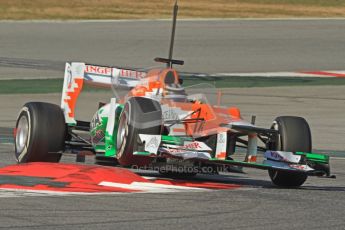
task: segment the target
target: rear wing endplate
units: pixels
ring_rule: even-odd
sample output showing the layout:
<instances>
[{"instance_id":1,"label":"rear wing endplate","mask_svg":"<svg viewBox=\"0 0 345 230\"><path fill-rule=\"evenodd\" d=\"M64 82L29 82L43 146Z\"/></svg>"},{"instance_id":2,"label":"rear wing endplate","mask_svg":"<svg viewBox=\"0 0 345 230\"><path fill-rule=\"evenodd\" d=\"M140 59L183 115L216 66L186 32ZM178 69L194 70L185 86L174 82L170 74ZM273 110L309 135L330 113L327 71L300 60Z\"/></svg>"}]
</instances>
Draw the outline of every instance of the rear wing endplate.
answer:
<instances>
[{"instance_id":1,"label":"rear wing endplate","mask_svg":"<svg viewBox=\"0 0 345 230\"><path fill-rule=\"evenodd\" d=\"M146 72L112 67L100 66L87 64L79 62L73 62L71 63L66 63L65 68L64 80L62 94L61 103L61 107L64 113L66 123L72 126L76 125L75 114L75 108L78 97L83 87L84 83L92 86L99 87L111 88L112 86L117 87L117 86L122 87L132 88L136 86L140 81L140 80L146 76Z\"/></svg>"}]
</instances>

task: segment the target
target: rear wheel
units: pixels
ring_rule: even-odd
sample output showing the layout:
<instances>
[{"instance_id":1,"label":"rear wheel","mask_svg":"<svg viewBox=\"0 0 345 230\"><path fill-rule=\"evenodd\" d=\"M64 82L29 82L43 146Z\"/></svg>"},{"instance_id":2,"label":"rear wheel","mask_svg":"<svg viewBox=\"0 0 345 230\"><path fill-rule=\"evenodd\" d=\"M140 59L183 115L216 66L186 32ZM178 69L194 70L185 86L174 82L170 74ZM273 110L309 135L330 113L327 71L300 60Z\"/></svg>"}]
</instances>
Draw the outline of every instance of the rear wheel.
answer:
<instances>
[{"instance_id":1,"label":"rear wheel","mask_svg":"<svg viewBox=\"0 0 345 230\"><path fill-rule=\"evenodd\" d=\"M64 150L66 133L66 127L63 112L59 106L52 104L40 102L32 102L24 105L19 114L16 125L15 148L15 156L18 163L34 162L38 161L45 162L59 162L61 156L61 152Z\"/></svg>"},{"instance_id":2,"label":"rear wheel","mask_svg":"<svg viewBox=\"0 0 345 230\"><path fill-rule=\"evenodd\" d=\"M311 152L312 146L311 132L309 126L307 122L304 118L300 117L288 116L282 116L276 118L271 128L279 131L279 137L277 143L270 147L272 151L273 150L277 150L293 152ZM278 170L271 169L268 171L271 179L274 184L278 186L287 187L299 187L306 181L307 177L306 173L294 172L290 172Z\"/></svg>"},{"instance_id":3,"label":"rear wheel","mask_svg":"<svg viewBox=\"0 0 345 230\"><path fill-rule=\"evenodd\" d=\"M151 159L147 157L143 156L133 155L133 152L138 150L138 145L140 145L139 134L143 134L160 135L162 128L162 113L160 104L156 101L147 98L139 97L131 97L127 102L120 116L117 137L117 158L119 163L123 166L142 166L147 165L151 163Z\"/></svg>"}]
</instances>

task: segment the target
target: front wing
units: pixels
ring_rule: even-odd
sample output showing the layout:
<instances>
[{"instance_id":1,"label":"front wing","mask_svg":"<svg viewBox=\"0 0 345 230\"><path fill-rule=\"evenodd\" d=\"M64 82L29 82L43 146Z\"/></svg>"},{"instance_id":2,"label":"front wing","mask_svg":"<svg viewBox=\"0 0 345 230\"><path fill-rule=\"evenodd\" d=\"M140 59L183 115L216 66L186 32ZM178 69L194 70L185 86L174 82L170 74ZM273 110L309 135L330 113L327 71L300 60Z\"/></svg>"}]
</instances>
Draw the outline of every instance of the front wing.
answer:
<instances>
[{"instance_id":1,"label":"front wing","mask_svg":"<svg viewBox=\"0 0 345 230\"><path fill-rule=\"evenodd\" d=\"M330 177L329 160L329 156L327 155L314 153L294 152L274 151L269 150L264 153L262 162L243 160L243 161L231 159L219 159L212 153L210 148L202 142L194 141L190 138L186 137L178 137L151 135L140 135L142 140L145 140L145 144L140 151L133 152L134 155L139 155L154 158L160 157L161 158L171 158L183 161L191 161L203 163L207 165L226 166L236 166L254 168L266 170L273 170L286 171L300 173L305 173L312 176L325 176ZM155 139L160 138L160 142L154 142L150 141L150 136L154 137Z\"/></svg>"}]
</instances>

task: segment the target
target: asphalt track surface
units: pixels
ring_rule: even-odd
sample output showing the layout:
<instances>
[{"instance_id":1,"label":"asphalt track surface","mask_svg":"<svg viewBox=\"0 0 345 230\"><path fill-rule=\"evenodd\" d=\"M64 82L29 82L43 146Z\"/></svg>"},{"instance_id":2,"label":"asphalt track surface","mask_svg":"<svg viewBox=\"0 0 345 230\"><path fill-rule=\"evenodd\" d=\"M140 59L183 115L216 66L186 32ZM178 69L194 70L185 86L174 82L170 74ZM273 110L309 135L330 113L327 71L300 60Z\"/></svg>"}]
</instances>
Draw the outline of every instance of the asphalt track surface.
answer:
<instances>
[{"instance_id":1,"label":"asphalt track surface","mask_svg":"<svg viewBox=\"0 0 345 230\"><path fill-rule=\"evenodd\" d=\"M309 178L301 189L282 189L272 186L265 171L246 169L247 174L236 174L213 176L198 176L196 180L208 180L241 185L241 189L201 192L131 194L79 196L34 196L12 197L8 194L0 193L0 228L7 229L173 229L181 228L202 229L344 229L345 183L344 174L345 158L335 158L331 160L332 172L337 175L337 179ZM196 28L186 26L183 30L190 35L186 40L191 47L176 48L176 58L186 54L192 67L187 71L212 72L222 72L259 71L293 71L299 69L340 69L344 59L344 43L340 42L344 36L344 21L331 21L278 21L274 28L280 32L261 33L261 43L254 45L256 40L247 36L259 33L263 28L264 22L243 21L225 22L204 22ZM42 76L58 74L60 70L53 70L64 60L80 60L113 64L126 65L130 62L142 66L150 63L147 58L166 55L167 46L156 42L161 38L167 39L170 28L161 27L152 39L151 32L135 33L134 28L140 30L145 23L141 22L131 30L128 22L123 22L122 26L128 34L117 35L126 39L124 44L119 45L123 50L130 49L129 53L114 55L116 37L100 35L91 31L95 27L99 27L98 32L108 31L110 36L114 32L113 24L85 23L13 23L1 23L1 32L5 29L7 33L1 33L2 56L8 59L13 58L15 66L0 68L15 77L22 76L25 71L30 71L35 75L43 72ZM305 116L311 123L314 139L314 148L325 150L329 149L344 152L344 86L330 86L328 87L295 87L232 89L228 91L225 104L237 104L247 119L255 111L258 124L267 127L277 114ZM46 95L1 95L1 127L12 128L18 110L25 101L38 100L59 103L60 95L56 94ZM231 30L242 30L246 36L238 34L238 45L248 39L253 39L244 43L248 50L244 51L234 45L230 48L224 48L224 44L230 44L212 32L215 28L222 36L225 32L224 23L235 23ZM101 101L109 95L85 95L86 102L80 102L83 108L80 113L86 120L98 105L91 106L85 103ZM0 144L0 166L4 166L14 164L12 144ZM46 65L51 67L18 68L18 57L29 61L41 59L47 61ZM233 65L233 60L228 62L220 55L231 51L229 58L238 58L242 60ZM298 52L291 51L291 42L299 43L304 40L304 46L300 43ZM295 28L298 34L282 30L282 24L287 28ZM211 50L213 45L221 54L212 56ZM74 158L70 156L64 156L63 162L73 162ZM192 46L197 41L208 42L203 46ZM266 54L259 57L252 50L260 50ZM138 42L132 47L128 48L131 38ZM266 44L263 40L272 36L276 38ZM324 28L322 33L317 30L308 31L308 28ZM313 55L306 55L305 46L316 49L308 49ZM276 52L277 47L285 47L284 52ZM279 41L290 36L296 40ZM255 27L257 33L251 32L247 29ZM192 50L198 52L194 61ZM290 60L292 56L298 58L300 52L301 59ZM92 163L94 159L87 157L87 163ZM54 30L55 26L69 30ZM154 22L158 25L169 22ZM43 26L44 30L38 30L37 27ZM22 31L27 37L19 36ZM65 42L72 38L74 43ZM79 27L84 33L77 33ZM68 36L68 31L76 36ZM149 48L143 52L142 46ZM204 28L211 23L216 25ZM205 48L207 55L202 55ZM84 37L88 42L82 43ZM219 60L213 63L212 58ZM90 34L85 32L90 28Z\"/></svg>"},{"instance_id":2,"label":"asphalt track surface","mask_svg":"<svg viewBox=\"0 0 345 230\"><path fill-rule=\"evenodd\" d=\"M246 174L230 174L214 176L198 176L195 181L208 181L239 185L242 188L229 190L196 192L132 194L77 196L37 196L27 195L20 197L0 191L0 216L1 228L12 229L129 229L174 229L179 228L202 229L294 229L298 228L309 229L344 229L345 182L344 177L345 158L336 158L331 159L332 173L337 174L337 179L309 178L301 189L282 189L272 186L266 171L246 169ZM340 155L344 155L344 144L340 132L344 129L341 114L344 114L344 106L338 106L344 100L342 92L345 90L343 86L330 86L328 87L295 87L265 88L241 89L230 89L227 93L227 98L225 103L229 105L233 103L239 105L245 118L249 119L252 111L256 111L258 124L265 127L269 126L274 116L280 114L285 114L305 116L311 123L314 139L314 147L324 149L331 149L340 151ZM60 94L48 94L44 95L1 95L2 106L2 127L7 126L7 135L11 135L9 128L14 125L14 115L23 103L28 100L59 103ZM88 119L97 106L97 102L107 98L110 94L96 93L85 93L78 104L80 109L76 116ZM0 144L1 166L14 164L13 144ZM67 155L63 158L63 162L75 162L75 157ZM94 162L92 157L87 157L87 163L91 164ZM159 176L156 172L142 175ZM328 118L330 124L322 124Z\"/></svg>"},{"instance_id":3,"label":"asphalt track surface","mask_svg":"<svg viewBox=\"0 0 345 230\"><path fill-rule=\"evenodd\" d=\"M345 19L330 19L328 20L224 20L178 21L175 42L174 58L185 60L185 66L178 69L185 72L214 73L294 71L335 70L344 70L345 50ZM0 78L49 77L61 77L61 72L66 61L74 61L128 67L146 67L158 66L152 59L156 57L167 57L169 48L171 21L139 21L81 22L77 21L65 22L0 22L0 67Z\"/></svg>"},{"instance_id":4,"label":"asphalt track surface","mask_svg":"<svg viewBox=\"0 0 345 230\"><path fill-rule=\"evenodd\" d=\"M333 172L338 175L338 179L329 179L309 178L303 187L299 189L282 189L272 186L265 171L255 170L246 170L247 174L236 174L212 176L198 176L195 181L209 181L240 185L240 189L196 192L162 193L102 195L48 196L38 196L26 195L17 197L3 191L0 194L0 215L1 229L157 229L274 229L344 229L344 211L345 199L344 172L345 158L332 160ZM0 145L2 164L14 164L13 156L10 150L13 146L7 145ZM74 158L67 156L62 161L71 162ZM157 173L146 173L142 175L157 176ZM92 159L86 160L91 163Z\"/></svg>"}]
</instances>

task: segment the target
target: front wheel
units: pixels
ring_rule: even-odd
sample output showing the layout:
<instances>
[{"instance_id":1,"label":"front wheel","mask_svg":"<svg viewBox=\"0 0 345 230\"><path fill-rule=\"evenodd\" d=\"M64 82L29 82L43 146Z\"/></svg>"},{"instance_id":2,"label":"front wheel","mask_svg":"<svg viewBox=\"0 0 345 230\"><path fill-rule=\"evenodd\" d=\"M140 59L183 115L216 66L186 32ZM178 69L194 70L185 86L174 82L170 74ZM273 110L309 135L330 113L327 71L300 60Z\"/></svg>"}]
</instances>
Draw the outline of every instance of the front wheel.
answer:
<instances>
[{"instance_id":1,"label":"front wheel","mask_svg":"<svg viewBox=\"0 0 345 230\"><path fill-rule=\"evenodd\" d=\"M134 155L133 152L137 151L140 144L139 134L160 135L162 130L162 113L160 104L157 101L142 97L132 97L126 103L122 112L120 116L117 134L117 158L119 163L123 166L144 166L150 164L152 160L149 158L144 156ZM159 145L159 140L155 139L152 143L152 145Z\"/></svg>"},{"instance_id":2,"label":"front wheel","mask_svg":"<svg viewBox=\"0 0 345 230\"><path fill-rule=\"evenodd\" d=\"M312 146L312 141L310 128L307 122L304 118L300 117L288 116L282 116L276 118L271 128L276 130L279 132L277 144L275 142L274 146L270 146L272 150L276 150L294 152L311 152ZM285 187L298 187L302 185L307 179L307 174L298 172L290 172L272 169L269 169L269 175L271 180L275 185Z\"/></svg>"},{"instance_id":3,"label":"front wheel","mask_svg":"<svg viewBox=\"0 0 345 230\"><path fill-rule=\"evenodd\" d=\"M16 124L15 147L15 156L18 163L35 162L59 162L61 157L61 152L64 150L66 133L66 127L63 112L59 106L52 104L40 102L31 102L24 105L19 114Z\"/></svg>"}]
</instances>

